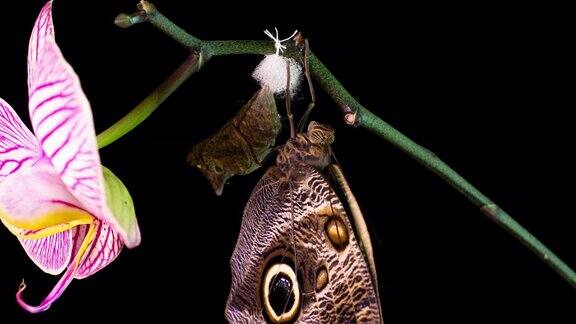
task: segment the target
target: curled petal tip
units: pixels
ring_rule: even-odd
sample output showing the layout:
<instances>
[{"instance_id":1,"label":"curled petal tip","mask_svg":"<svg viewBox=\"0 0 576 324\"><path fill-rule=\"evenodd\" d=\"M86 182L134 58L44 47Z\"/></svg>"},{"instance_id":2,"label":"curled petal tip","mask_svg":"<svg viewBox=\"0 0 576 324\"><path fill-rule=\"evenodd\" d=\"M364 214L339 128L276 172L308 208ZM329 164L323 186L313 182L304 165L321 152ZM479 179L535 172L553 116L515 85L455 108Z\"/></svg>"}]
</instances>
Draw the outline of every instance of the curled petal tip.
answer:
<instances>
[{"instance_id":1,"label":"curled petal tip","mask_svg":"<svg viewBox=\"0 0 576 324\"><path fill-rule=\"evenodd\" d=\"M50 304L44 305L43 305L36 307L30 305L23 300L22 295L23 292L26 288L27 287L25 283L24 279L23 279L20 285L16 294L16 299L18 304L25 310L31 313L39 313L47 310L50 306Z\"/></svg>"},{"instance_id":2,"label":"curled petal tip","mask_svg":"<svg viewBox=\"0 0 576 324\"><path fill-rule=\"evenodd\" d=\"M19 292L21 292L26 289L26 284L24 279L23 278L19 286L18 291Z\"/></svg>"}]
</instances>

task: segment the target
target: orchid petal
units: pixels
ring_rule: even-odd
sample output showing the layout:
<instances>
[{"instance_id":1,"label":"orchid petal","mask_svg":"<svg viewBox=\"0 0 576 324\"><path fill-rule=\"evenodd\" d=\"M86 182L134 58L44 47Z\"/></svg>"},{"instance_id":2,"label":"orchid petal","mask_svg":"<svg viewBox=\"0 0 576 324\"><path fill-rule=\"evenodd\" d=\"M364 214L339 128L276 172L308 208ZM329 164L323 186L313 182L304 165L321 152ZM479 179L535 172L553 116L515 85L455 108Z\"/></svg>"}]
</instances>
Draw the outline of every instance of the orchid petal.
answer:
<instances>
[{"instance_id":1,"label":"orchid petal","mask_svg":"<svg viewBox=\"0 0 576 324\"><path fill-rule=\"evenodd\" d=\"M91 222L93 217L83 209L78 201L67 189L52 166L46 158L42 158L33 165L22 169L6 178L0 185L0 218L14 234L21 238L34 239L41 238L67 230L74 226Z\"/></svg>"},{"instance_id":2,"label":"orchid petal","mask_svg":"<svg viewBox=\"0 0 576 324\"><path fill-rule=\"evenodd\" d=\"M102 166L106 186L107 202L110 209L120 225L126 232L132 243L137 245L140 241L140 233L136 217L132 199L127 189L121 181L107 168ZM100 222L96 236L96 242L92 245L91 250L75 276L78 279L83 279L93 274L106 266L118 256L122 248L125 243L116 231L106 223Z\"/></svg>"},{"instance_id":3,"label":"orchid petal","mask_svg":"<svg viewBox=\"0 0 576 324\"><path fill-rule=\"evenodd\" d=\"M73 228L75 229L75 230L72 236L72 241L74 244L72 248L72 256L73 256L77 255L89 230L90 226L91 225L79 225Z\"/></svg>"},{"instance_id":4,"label":"orchid petal","mask_svg":"<svg viewBox=\"0 0 576 324\"><path fill-rule=\"evenodd\" d=\"M133 201L128 190L119 178L106 167L102 166L106 192L107 204L120 227L126 235L122 235L125 238L124 243L130 248L137 246L140 242L141 236L135 212Z\"/></svg>"},{"instance_id":5,"label":"orchid petal","mask_svg":"<svg viewBox=\"0 0 576 324\"><path fill-rule=\"evenodd\" d=\"M24 124L9 104L0 98L0 183L3 178L18 170L27 164L34 162L38 157L40 150L36 139Z\"/></svg>"},{"instance_id":6,"label":"orchid petal","mask_svg":"<svg viewBox=\"0 0 576 324\"><path fill-rule=\"evenodd\" d=\"M90 276L105 267L115 259L119 255L124 244L120 236L106 223L100 222L99 226L96 233L96 239L91 248L88 254L82 263L75 276L78 279L82 279Z\"/></svg>"},{"instance_id":7,"label":"orchid petal","mask_svg":"<svg viewBox=\"0 0 576 324\"><path fill-rule=\"evenodd\" d=\"M92 222L93 217L80 207L79 202L70 194L49 162L46 158L42 158L33 165L22 168L20 171L9 176L0 184L0 218L9 230L19 238L22 245L30 258L44 271L51 274L61 273L69 263L72 254L73 236L75 232L74 227Z\"/></svg>"},{"instance_id":8,"label":"orchid petal","mask_svg":"<svg viewBox=\"0 0 576 324\"><path fill-rule=\"evenodd\" d=\"M54 275L60 274L69 264L72 253L72 247L73 243L72 238L72 232L75 228L51 235L47 237L38 239L19 239L21 244L29 256L37 266L45 272Z\"/></svg>"},{"instance_id":9,"label":"orchid petal","mask_svg":"<svg viewBox=\"0 0 576 324\"><path fill-rule=\"evenodd\" d=\"M87 252L94 240L97 225L93 222L90 226L74 259L69 265L67 270L46 298L37 306L32 306L25 302L22 297L22 293L27 288L23 281L16 295L16 299L20 306L29 312L33 313L37 313L45 311L62 295L64 291L74 278L80 266L84 260L87 254Z\"/></svg>"},{"instance_id":10,"label":"orchid petal","mask_svg":"<svg viewBox=\"0 0 576 324\"><path fill-rule=\"evenodd\" d=\"M54 42L54 30L52 20L52 1L48 1L43 7L40 12L35 23L29 42L28 53L28 85L29 89L32 89L31 76L35 74L34 69L40 65L42 60L42 54L45 50L47 43Z\"/></svg>"},{"instance_id":11,"label":"orchid petal","mask_svg":"<svg viewBox=\"0 0 576 324\"><path fill-rule=\"evenodd\" d=\"M102 171L96 141L96 137L90 105L82 89L77 75L64 58L55 40L52 18L52 3L50 0L43 8L36 22L30 38L28 60L29 111L34 131L42 149L68 189L78 200L85 209L99 219L113 226L128 243L127 235L119 225L107 206Z\"/></svg>"}]
</instances>

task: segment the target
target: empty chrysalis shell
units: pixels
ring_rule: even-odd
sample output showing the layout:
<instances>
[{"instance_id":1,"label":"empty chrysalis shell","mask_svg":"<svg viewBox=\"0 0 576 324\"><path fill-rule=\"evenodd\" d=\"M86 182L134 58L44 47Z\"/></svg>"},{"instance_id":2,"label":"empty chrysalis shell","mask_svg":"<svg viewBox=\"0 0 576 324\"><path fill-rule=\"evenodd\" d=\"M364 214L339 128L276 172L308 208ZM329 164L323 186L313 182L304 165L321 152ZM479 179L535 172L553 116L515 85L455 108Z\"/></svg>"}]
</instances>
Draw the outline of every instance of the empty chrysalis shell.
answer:
<instances>
[{"instance_id":1,"label":"empty chrysalis shell","mask_svg":"<svg viewBox=\"0 0 576 324\"><path fill-rule=\"evenodd\" d=\"M270 152L275 144L276 138L281 129L280 119L272 91L267 87L263 87L247 102L237 114L212 136L194 146L188 156L188 162L202 172L209 181L216 194L221 196L226 180L235 175L246 175L259 168L263 160Z\"/></svg>"}]
</instances>

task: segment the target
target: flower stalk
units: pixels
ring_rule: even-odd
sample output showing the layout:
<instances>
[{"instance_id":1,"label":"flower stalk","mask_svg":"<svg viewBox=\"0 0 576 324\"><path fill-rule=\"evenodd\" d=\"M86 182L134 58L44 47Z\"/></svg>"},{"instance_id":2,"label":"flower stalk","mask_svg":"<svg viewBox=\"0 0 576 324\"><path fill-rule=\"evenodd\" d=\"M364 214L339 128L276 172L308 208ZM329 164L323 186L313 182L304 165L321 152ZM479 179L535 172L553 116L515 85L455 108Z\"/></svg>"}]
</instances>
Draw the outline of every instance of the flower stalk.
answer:
<instances>
[{"instance_id":1,"label":"flower stalk","mask_svg":"<svg viewBox=\"0 0 576 324\"><path fill-rule=\"evenodd\" d=\"M167 98L187 79L193 74L200 69L202 61L200 55L192 53L172 74L151 93L126 115L114 124L99 134L97 137L98 148L103 148L107 146L123 136L132 130L149 117L163 101Z\"/></svg>"}]
</instances>

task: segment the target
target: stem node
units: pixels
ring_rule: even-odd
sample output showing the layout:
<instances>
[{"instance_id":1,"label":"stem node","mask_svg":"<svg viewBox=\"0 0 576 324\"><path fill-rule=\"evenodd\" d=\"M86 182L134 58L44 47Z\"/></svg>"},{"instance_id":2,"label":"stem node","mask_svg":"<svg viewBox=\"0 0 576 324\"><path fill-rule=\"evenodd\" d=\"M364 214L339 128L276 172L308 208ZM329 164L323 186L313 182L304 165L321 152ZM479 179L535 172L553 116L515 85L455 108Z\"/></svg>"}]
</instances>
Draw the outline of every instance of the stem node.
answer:
<instances>
[{"instance_id":1,"label":"stem node","mask_svg":"<svg viewBox=\"0 0 576 324\"><path fill-rule=\"evenodd\" d=\"M139 4L137 6L138 10L143 11L146 15L151 16L152 16L157 13L157 9L156 9L155 5L154 5L148 1L144 0L141 0Z\"/></svg>"}]
</instances>

